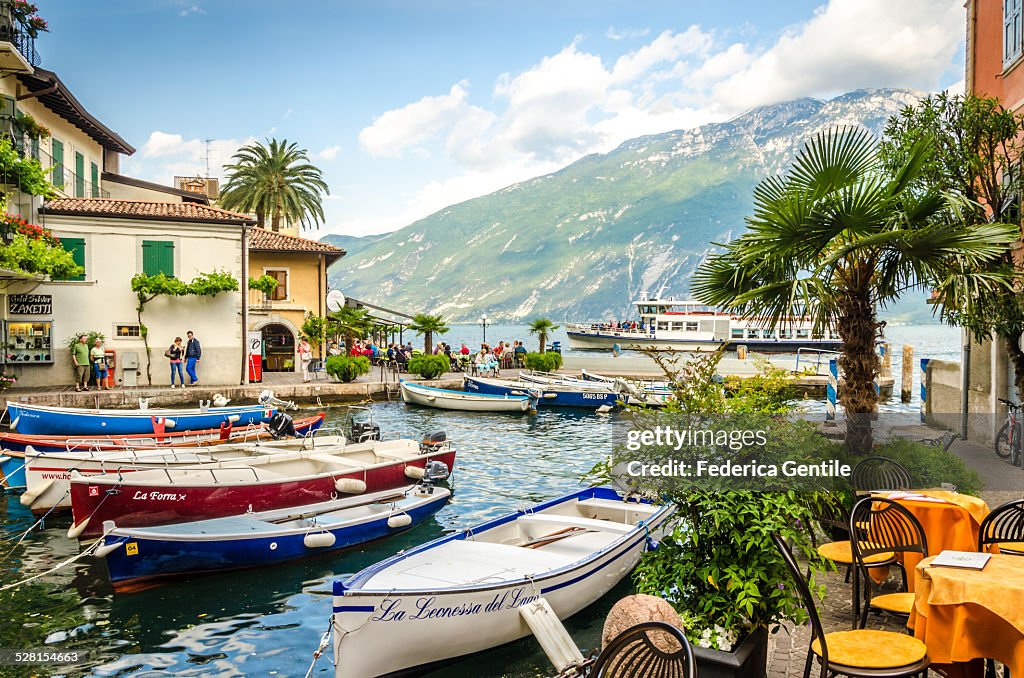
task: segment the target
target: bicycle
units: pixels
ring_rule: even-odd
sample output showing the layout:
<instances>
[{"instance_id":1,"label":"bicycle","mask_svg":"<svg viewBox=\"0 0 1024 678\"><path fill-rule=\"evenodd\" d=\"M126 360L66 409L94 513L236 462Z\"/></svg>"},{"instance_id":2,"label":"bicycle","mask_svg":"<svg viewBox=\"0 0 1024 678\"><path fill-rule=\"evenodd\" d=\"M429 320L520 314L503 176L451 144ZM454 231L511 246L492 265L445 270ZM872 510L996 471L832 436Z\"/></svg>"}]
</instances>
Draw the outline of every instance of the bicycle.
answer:
<instances>
[{"instance_id":1,"label":"bicycle","mask_svg":"<svg viewBox=\"0 0 1024 678\"><path fill-rule=\"evenodd\" d=\"M994 450L999 459L1010 459L1014 465L1019 465L1021 457L1021 439L1019 428L1022 405L1000 398L999 402L1007 406L1008 410L1007 419L995 437Z\"/></svg>"}]
</instances>

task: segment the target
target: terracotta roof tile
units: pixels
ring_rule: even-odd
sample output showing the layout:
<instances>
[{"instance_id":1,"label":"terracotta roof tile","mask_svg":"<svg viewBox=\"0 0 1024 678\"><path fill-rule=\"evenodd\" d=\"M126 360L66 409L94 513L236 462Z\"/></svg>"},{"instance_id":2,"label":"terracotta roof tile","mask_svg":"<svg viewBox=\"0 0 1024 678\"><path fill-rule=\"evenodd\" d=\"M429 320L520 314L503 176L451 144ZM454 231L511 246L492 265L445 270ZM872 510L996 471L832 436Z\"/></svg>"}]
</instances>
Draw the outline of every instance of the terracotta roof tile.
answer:
<instances>
[{"instance_id":1,"label":"terracotta roof tile","mask_svg":"<svg viewBox=\"0 0 1024 678\"><path fill-rule=\"evenodd\" d=\"M312 240L276 232L262 228L252 228L249 233L249 250L309 252L333 254L340 256L345 255L345 250L324 242Z\"/></svg>"},{"instance_id":2,"label":"terracotta roof tile","mask_svg":"<svg viewBox=\"0 0 1024 678\"><path fill-rule=\"evenodd\" d=\"M246 215L225 210L207 205L188 202L170 202L119 200L99 198L58 198L45 203L42 213L56 215L60 214L82 216L91 215L111 217L203 222L208 223L254 223L254 219Z\"/></svg>"}]
</instances>

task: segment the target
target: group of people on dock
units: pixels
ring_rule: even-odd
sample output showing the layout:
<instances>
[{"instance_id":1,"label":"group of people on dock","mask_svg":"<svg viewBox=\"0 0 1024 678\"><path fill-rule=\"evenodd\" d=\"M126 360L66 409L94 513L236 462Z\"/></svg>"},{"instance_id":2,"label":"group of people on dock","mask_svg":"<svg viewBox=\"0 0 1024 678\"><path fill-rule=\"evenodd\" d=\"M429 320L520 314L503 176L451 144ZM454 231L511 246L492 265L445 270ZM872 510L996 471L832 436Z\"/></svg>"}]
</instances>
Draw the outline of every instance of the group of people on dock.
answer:
<instances>
[{"instance_id":1,"label":"group of people on dock","mask_svg":"<svg viewBox=\"0 0 1024 678\"><path fill-rule=\"evenodd\" d=\"M445 355L454 369L460 371L467 371L471 365L474 371L483 374L499 375L501 369L509 369L523 365L527 351L522 341L501 341L496 345L482 343L480 349L474 352L463 342L458 350L445 342L437 342L432 352L435 355ZM415 353L412 342L403 343L391 343L384 349L371 340L364 341L356 339L348 351L348 355L368 357L373 365L394 364L403 370ZM331 342L328 349L328 356L345 354L344 349L336 342Z\"/></svg>"}]
</instances>

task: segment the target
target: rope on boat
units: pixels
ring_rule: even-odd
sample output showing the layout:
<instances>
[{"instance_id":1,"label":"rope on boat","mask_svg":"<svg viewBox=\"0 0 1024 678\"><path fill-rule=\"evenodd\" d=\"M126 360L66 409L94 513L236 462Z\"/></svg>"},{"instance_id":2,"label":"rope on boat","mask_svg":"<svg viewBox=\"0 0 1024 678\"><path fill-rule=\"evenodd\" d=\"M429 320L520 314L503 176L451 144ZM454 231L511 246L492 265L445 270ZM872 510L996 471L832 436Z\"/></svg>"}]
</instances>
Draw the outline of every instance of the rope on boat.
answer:
<instances>
[{"instance_id":1,"label":"rope on boat","mask_svg":"<svg viewBox=\"0 0 1024 678\"><path fill-rule=\"evenodd\" d=\"M70 493L70 487L59 500L48 510L32 525L19 535L6 538L0 541L0 543L5 543L17 539L17 541L8 553L5 554L0 560L0 565L10 557L32 530L43 524L45 520L53 511L57 509L59 504Z\"/></svg>"},{"instance_id":2,"label":"rope on boat","mask_svg":"<svg viewBox=\"0 0 1024 678\"><path fill-rule=\"evenodd\" d=\"M82 558L93 554L101 543L104 537L100 537L81 552L69 558L48 570L7 585L0 586L0 592L15 588L29 582L51 574L64 567L73 563Z\"/></svg>"},{"instance_id":3,"label":"rope on boat","mask_svg":"<svg viewBox=\"0 0 1024 678\"><path fill-rule=\"evenodd\" d=\"M329 644L333 622L333 617L329 617L328 622L328 629L322 634L318 648L314 651L312 661L305 675L305 678L310 678L317 662Z\"/></svg>"}]
</instances>

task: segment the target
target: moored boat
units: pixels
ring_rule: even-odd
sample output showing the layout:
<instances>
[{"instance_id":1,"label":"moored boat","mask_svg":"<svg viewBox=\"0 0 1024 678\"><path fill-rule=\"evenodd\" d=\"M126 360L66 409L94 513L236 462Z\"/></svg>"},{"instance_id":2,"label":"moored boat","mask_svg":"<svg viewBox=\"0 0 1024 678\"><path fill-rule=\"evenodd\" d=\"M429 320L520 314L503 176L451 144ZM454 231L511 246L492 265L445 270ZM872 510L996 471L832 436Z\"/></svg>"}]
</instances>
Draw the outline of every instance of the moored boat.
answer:
<instances>
[{"instance_id":1,"label":"moored boat","mask_svg":"<svg viewBox=\"0 0 1024 678\"><path fill-rule=\"evenodd\" d=\"M515 380L466 376L464 382L467 391L485 394L521 396L538 389L541 393L538 402L539 406L554 406L577 407L596 409L604 406L613 407L621 400L620 392L614 385L594 384L538 384Z\"/></svg>"},{"instance_id":2,"label":"moored boat","mask_svg":"<svg viewBox=\"0 0 1024 678\"><path fill-rule=\"evenodd\" d=\"M523 395L471 393L472 392L443 389L412 383L402 380L400 386L403 402L434 408L463 411L523 413L536 408L540 396L539 392Z\"/></svg>"},{"instance_id":3,"label":"moored boat","mask_svg":"<svg viewBox=\"0 0 1024 678\"><path fill-rule=\"evenodd\" d=\"M631 571L671 512L670 507L625 499L611 487L596 487L575 492L404 551L334 584L333 639L336 678L368 678L425 668L522 638L531 632L519 611L538 598L545 598L558 617L564 620L602 597Z\"/></svg>"},{"instance_id":4,"label":"moored boat","mask_svg":"<svg viewBox=\"0 0 1024 678\"><path fill-rule=\"evenodd\" d=\"M205 447L227 443L252 442L268 440L274 436L266 422L238 427L223 424L220 428L195 431L179 431L157 435L150 433L146 434L93 436L60 436L23 434L15 432L0 434L0 488L11 490L23 488L27 485L24 470L26 449L30 447L38 454L57 453L90 453L100 451L121 451L125 452L154 449ZM319 430L324 421L325 413L319 413L315 416L298 419L293 422L295 436L304 436Z\"/></svg>"},{"instance_id":5,"label":"moored boat","mask_svg":"<svg viewBox=\"0 0 1024 678\"><path fill-rule=\"evenodd\" d=\"M342 549L410 529L437 512L451 498L449 489L428 485L416 486L339 499L309 505L163 526L126 528L107 523L97 555L105 557L110 578L116 590L149 580L213 571L263 566Z\"/></svg>"},{"instance_id":6,"label":"moored boat","mask_svg":"<svg viewBox=\"0 0 1024 678\"><path fill-rule=\"evenodd\" d=\"M6 411L12 430L26 434L82 436L148 434L164 431L187 431L219 428L222 423L229 423L235 426L244 426L268 422L276 411L275 407L261 405L178 409L138 409L130 410L70 408L33 405L8 401Z\"/></svg>"},{"instance_id":7,"label":"moored boat","mask_svg":"<svg viewBox=\"0 0 1024 678\"><path fill-rule=\"evenodd\" d=\"M393 489L424 477L446 477L454 465L456 451L439 432L420 443L405 439L350 444L336 450L320 449L256 465L156 469L85 477L73 471L70 481L73 521L69 537L99 536L104 521L110 520L125 528L177 523L233 515L249 511L263 511L327 501L345 494L354 495Z\"/></svg>"}]
</instances>

